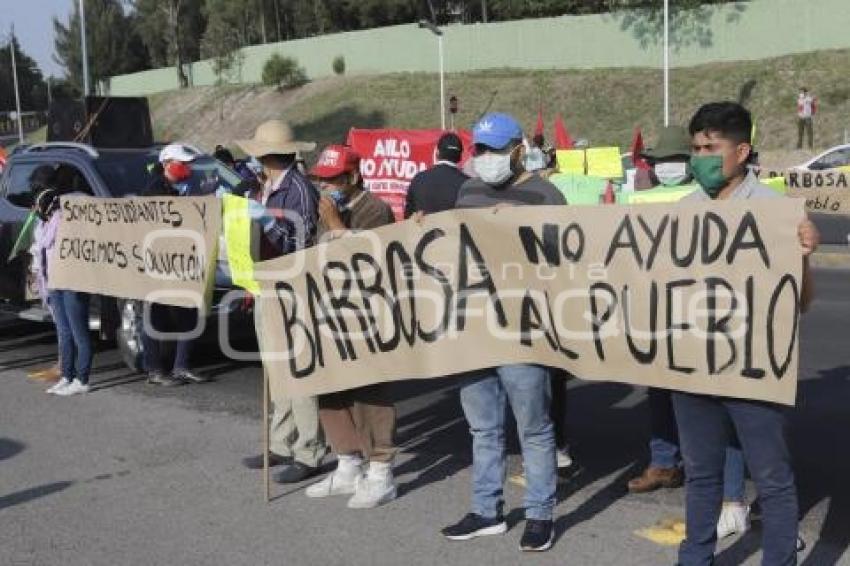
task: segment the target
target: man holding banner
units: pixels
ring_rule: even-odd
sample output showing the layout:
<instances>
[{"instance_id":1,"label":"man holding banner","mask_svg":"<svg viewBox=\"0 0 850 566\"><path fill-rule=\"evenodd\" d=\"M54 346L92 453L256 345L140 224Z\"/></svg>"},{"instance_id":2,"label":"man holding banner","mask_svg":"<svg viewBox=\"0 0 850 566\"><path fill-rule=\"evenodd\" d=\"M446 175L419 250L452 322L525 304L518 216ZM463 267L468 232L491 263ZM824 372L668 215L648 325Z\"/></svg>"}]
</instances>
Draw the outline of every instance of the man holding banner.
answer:
<instances>
[{"instance_id":1,"label":"man holding banner","mask_svg":"<svg viewBox=\"0 0 850 566\"><path fill-rule=\"evenodd\" d=\"M236 142L248 155L257 159L262 164L265 183L259 190L253 191L247 196L254 202L252 216L259 217L263 230L260 242L260 257L264 260L275 258L312 246L315 242L317 217L318 193L313 185L301 174L296 165L296 158L299 153L313 151L316 143L296 141L290 126L279 120L270 120L259 125L253 139ZM319 423L317 399L312 397L275 399L270 428L269 466L287 465L275 478L280 483L295 483L316 475L321 461L327 450ZM263 468L264 454L248 458L242 462L250 469ZM259 320L261 300L255 303L255 315Z\"/></svg>"},{"instance_id":2,"label":"man holding banner","mask_svg":"<svg viewBox=\"0 0 850 566\"><path fill-rule=\"evenodd\" d=\"M459 522L442 530L443 534L451 540L468 540L476 537L503 533L508 529L503 516L503 486L506 465L505 442L505 413L508 403L514 414L521 444L527 485L525 500L526 525L519 547L524 551L544 551L550 549L555 538L552 515L556 500L556 449L553 425L550 419L551 388L549 367L531 364L514 364L484 369L470 374L460 393L462 407L473 437L473 492L472 511ZM467 181L460 190L457 208L496 207L518 205L563 205L567 202L555 186L538 176L527 173L523 167L524 158L523 133L517 121L507 114L493 113L483 116L473 130L474 155L473 164L479 178Z\"/></svg>"},{"instance_id":3,"label":"man holding banner","mask_svg":"<svg viewBox=\"0 0 850 566\"><path fill-rule=\"evenodd\" d=\"M336 495L352 495L347 504L349 508L374 508L396 498L396 487L392 472L392 464L396 451L394 440L396 417L395 405L389 394L390 384L378 384L319 396L319 417L330 444L337 456L337 468L323 480L307 488L306 495L312 498L321 498ZM391 207L379 198L363 189L360 174L360 158L349 146L331 145L323 151L310 175L322 190L319 208L319 240L340 238L350 231L369 230L393 223L395 218Z\"/></svg>"},{"instance_id":4,"label":"man holding banner","mask_svg":"<svg viewBox=\"0 0 850 566\"><path fill-rule=\"evenodd\" d=\"M678 424L686 478L686 538L680 547L679 560L682 566L712 565L723 496L723 469L732 426L739 439L748 467L756 484L763 517L763 564L778 565L796 564L798 505L794 476L785 434L787 425L786 409L777 404L680 392L673 392L673 403ZM684 198L684 202L773 198L778 194L760 182L746 167L752 151L752 123L750 113L736 102L705 104L692 118L689 129L692 139L691 171L702 189ZM818 245L819 236L812 222L804 218L798 226L798 236L804 259L799 305L804 311L812 296L811 278L808 267L808 257ZM756 380L763 378L764 370L748 368L741 375Z\"/></svg>"}]
</instances>

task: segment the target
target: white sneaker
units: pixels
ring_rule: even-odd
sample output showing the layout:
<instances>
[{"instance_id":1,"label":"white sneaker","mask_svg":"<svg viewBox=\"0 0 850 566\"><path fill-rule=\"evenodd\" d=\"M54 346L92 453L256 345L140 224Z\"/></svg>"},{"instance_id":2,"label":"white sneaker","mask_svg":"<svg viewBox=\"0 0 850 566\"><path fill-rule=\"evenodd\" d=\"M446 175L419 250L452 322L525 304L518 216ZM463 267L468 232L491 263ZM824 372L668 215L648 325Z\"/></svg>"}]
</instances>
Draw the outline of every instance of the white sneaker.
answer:
<instances>
[{"instance_id":1,"label":"white sneaker","mask_svg":"<svg viewBox=\"0 0 850 566\"><path fill-rule=\"evenodd\" d=\"M59 381L46 390L46 393L55 394L59 391L67 387L71 384L71 381L64 377L62 377Z\"/></svg>"},{"instance_id":2,"label":"white sneaker","mask_svg":"<svg viewBox=\"0 0 850 566\"><path fill-rule=\"evenodd\" d=\"M374 508L393 500L397 495L397 490L392 473L389 469L389 465L377 472L373 468L375 464L371 464L369 472L357 483L354 495L349 500L347 504L348 508L357 509L365 509Z\"/></svg>"},{"instance_id":3,"label":"white sneaker","mask_svg":"<svg viewBox=\"0 0 850 566\"><path fill-rule=\"evenodd\" d=\"M90 391L90 387L86 384L82 384L79 380L75 379L67 386L57 390L54 394L61 396L69 396L88 393Z\"/></svg>"},{"instance_id":4,"label":"white sneaker","mask_svg":"<svg viewBox=\"0 0 850 566\"><path fill-rule=\"evenodd\" d=\"M569 452L569 447L564 447L566 448L556 450L556 465L558 469L565 469L570 467L573 465L573 461Z\"/></svg>"},{"instance_id":5,"label":"white sneaker","mask_svg":"<svg viewBox=\"0 0 850 566\"><path fill-rule=\"evenodd\" d=\"M342 473L337 469L330 473L322 480L309 486L305 491L307 497L314 498L321 498L336 495L346 495L355 494L357 483L363 479L363 473L350 474Z\"/></svg>"},{"instance_id":6,"label":"white sneaker","mask_svg":"<svg viewBox=\"0 0 850 566\"><path fill-rule=\"evenodd\" d=\"M718 539L722 539L732 535L745 533L750 527L749 514L750 510L749 506L739 502L724 502L719 520L717 526L717 533Z\"/></svg>"}]
</instances>

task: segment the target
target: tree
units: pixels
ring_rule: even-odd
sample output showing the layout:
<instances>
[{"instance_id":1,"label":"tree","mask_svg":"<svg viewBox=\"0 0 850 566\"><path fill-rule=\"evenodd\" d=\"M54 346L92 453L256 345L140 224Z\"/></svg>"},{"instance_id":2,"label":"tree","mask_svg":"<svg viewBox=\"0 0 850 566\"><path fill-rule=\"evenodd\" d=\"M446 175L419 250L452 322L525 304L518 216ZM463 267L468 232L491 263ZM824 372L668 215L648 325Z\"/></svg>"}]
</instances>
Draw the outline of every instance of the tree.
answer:
<instances>
[{"instance_id":1,"label":"tree","mask_svg":"<svg viewBox=\"0 0 850 566\"><path fill-rule=\"evenodd\" d=\"M138 29L143 39L152 63L158 66L174 65L176 70L181 88L188 87L189 81L184 69L185 64L200 58L200 44L205 24L202 9L202 0L134 0L131 5L136 11L138 19Z\"/></svg>"},{"instance_id":2,"label":"tree","mask_svg":"<svg viewBox=\"0 0 850 566\"><path fill-rule=\"evenodd\" d=\"M21 101L22 111L42 110L46 108L47 102L46 84L42 74L34 60L22 50L16 38L0 46L0 84L4 86L0 91L0 111L15 110L15 95L12 87L13 83L10 45L14 47L18 81Z\"/></svg>"},{"instance_id":3,"label":"tree","mask_svg":"<svg viewBox=\"0 0 850 566\"><path fill-rule=\"evenodd\" d=\"M89 71L91 84L95 85L101 80L114 75L138 71L149 67L149 61L142 46L141 39L134 33L133 18L125 15L120 0L86 0L86 31ZM64 69L69 82L75 88L81 91L83 86L82 71L82 53L80 41L80 17L78 3L73 1L73 10L66 24L57 18L53 19L55 35L55 59Z\"/></svg>"},{"instance_id":4,"label":"tree","mask_svg":"<svg viewBox=\"0 0 850 566\"><path fill-rule=\"evenodd\" d=\"M241 46L238 35L234 33L231 26L221 13L213 12L209 16L201 45L201 53L203 57L212 59L212 66L219 85L223 84L226 80L231 78L233 71L239 69L245 56L240 50Z\"/></svg>"}]
</instances>

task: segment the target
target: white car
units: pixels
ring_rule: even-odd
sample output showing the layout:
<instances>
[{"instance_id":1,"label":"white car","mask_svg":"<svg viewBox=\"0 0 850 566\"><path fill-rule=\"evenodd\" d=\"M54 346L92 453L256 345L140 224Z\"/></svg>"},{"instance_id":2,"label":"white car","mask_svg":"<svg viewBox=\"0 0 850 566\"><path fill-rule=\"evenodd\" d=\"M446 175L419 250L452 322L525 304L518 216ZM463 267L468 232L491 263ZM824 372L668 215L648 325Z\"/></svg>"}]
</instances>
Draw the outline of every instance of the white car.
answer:
<instances>
[{"instance_id":1,"label":"white car","mask_svg":"<svg viewBox=\"0 0 850 566\"><path fill-rule=\"evenodd\" d=\"M806 162L800 165L791 168L792 170L815 171L825 170L846 167L850 167L850 144L843 144L829 149Z\"/></svg>"}]
</instances>

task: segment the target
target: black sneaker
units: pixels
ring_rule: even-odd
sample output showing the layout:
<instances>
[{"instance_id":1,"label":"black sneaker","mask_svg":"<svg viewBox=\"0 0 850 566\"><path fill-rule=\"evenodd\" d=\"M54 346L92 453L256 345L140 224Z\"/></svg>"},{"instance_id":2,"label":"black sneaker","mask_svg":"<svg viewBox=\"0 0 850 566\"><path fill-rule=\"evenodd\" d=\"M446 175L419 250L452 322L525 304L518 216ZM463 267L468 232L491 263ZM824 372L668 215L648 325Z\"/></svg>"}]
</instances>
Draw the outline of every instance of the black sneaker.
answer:
<instances>
[{"instance_id":1,"label":"black sneaker","mask_svg":"<svg viewBox=\"0 0 850 566\"><path fill-rule=\"evenodd\" d=\"M284 469L273 476L274 481L281 484L288 484L301 482L320 473L319 467L312 467L298 461L294 461L293 463L285 467Z\"/></svg>"},{"instance_id":2,"label":"black sneaker","mask_svg":"<svg viewBox=\"0 0 850 566\"><path fill-rule=\"evenodd\" d=\"M243 465L248 468L254 470L264 469L264 458L262 454L253 456L247 457L242 460ZM289 465L293 463L293 458L290 456L281 456L273 452L269 452L269 467L275 467L283 465Z\"/></svg>"},{"instance_id":3,"label":"black sneaker","mask_svg":"<svg viewBox=\"0 0 850 566\"><path fill-rule=\"evenodd\" d=\"M541 520L527 519L525 528L520 545L520 550L525 551L535 551L540 552L545 551L551 548L554 540L554 528L553 521L549 520Z\"/></svg>"},{"instance_id":4,"label":"black sneaker","mask_svg":"<svg viewBox=\"0 0 850 566\"><path fill-rule=\"evenodd\" d=\"M159 385L165 387L170 387L184 385L184 381L175 378L169 375L164 375L163 373L154 371L148 374L147 383L150 384Z\"/></svg>"},{"instance_id":5,"label":"black sneaker","mask_svg":"<svg viewBox=\"0 0 850 566\"><path fill-rule=\"evenodd\" d=\"M179 380L183 381L187 383L205 383L211 381L208 377L201 375L196 374L189 370L183 369L185 370L177 370L173 372L173 378Z\"/></svg>"},{"instance_id":6,"label":"black sneaker","mask_svg":"<svg viewBox=\"0 0 850 566\"><path fill-rule=\"evenodd\" d=\"M444 536L451 540L469 540L477 537L491 535L502 534L507 531L507 526L503 517L499 516L495 518L486 518L474 513L468 513L459 523L446 527L441 531Z\"/></svg>"}]
</instances>

